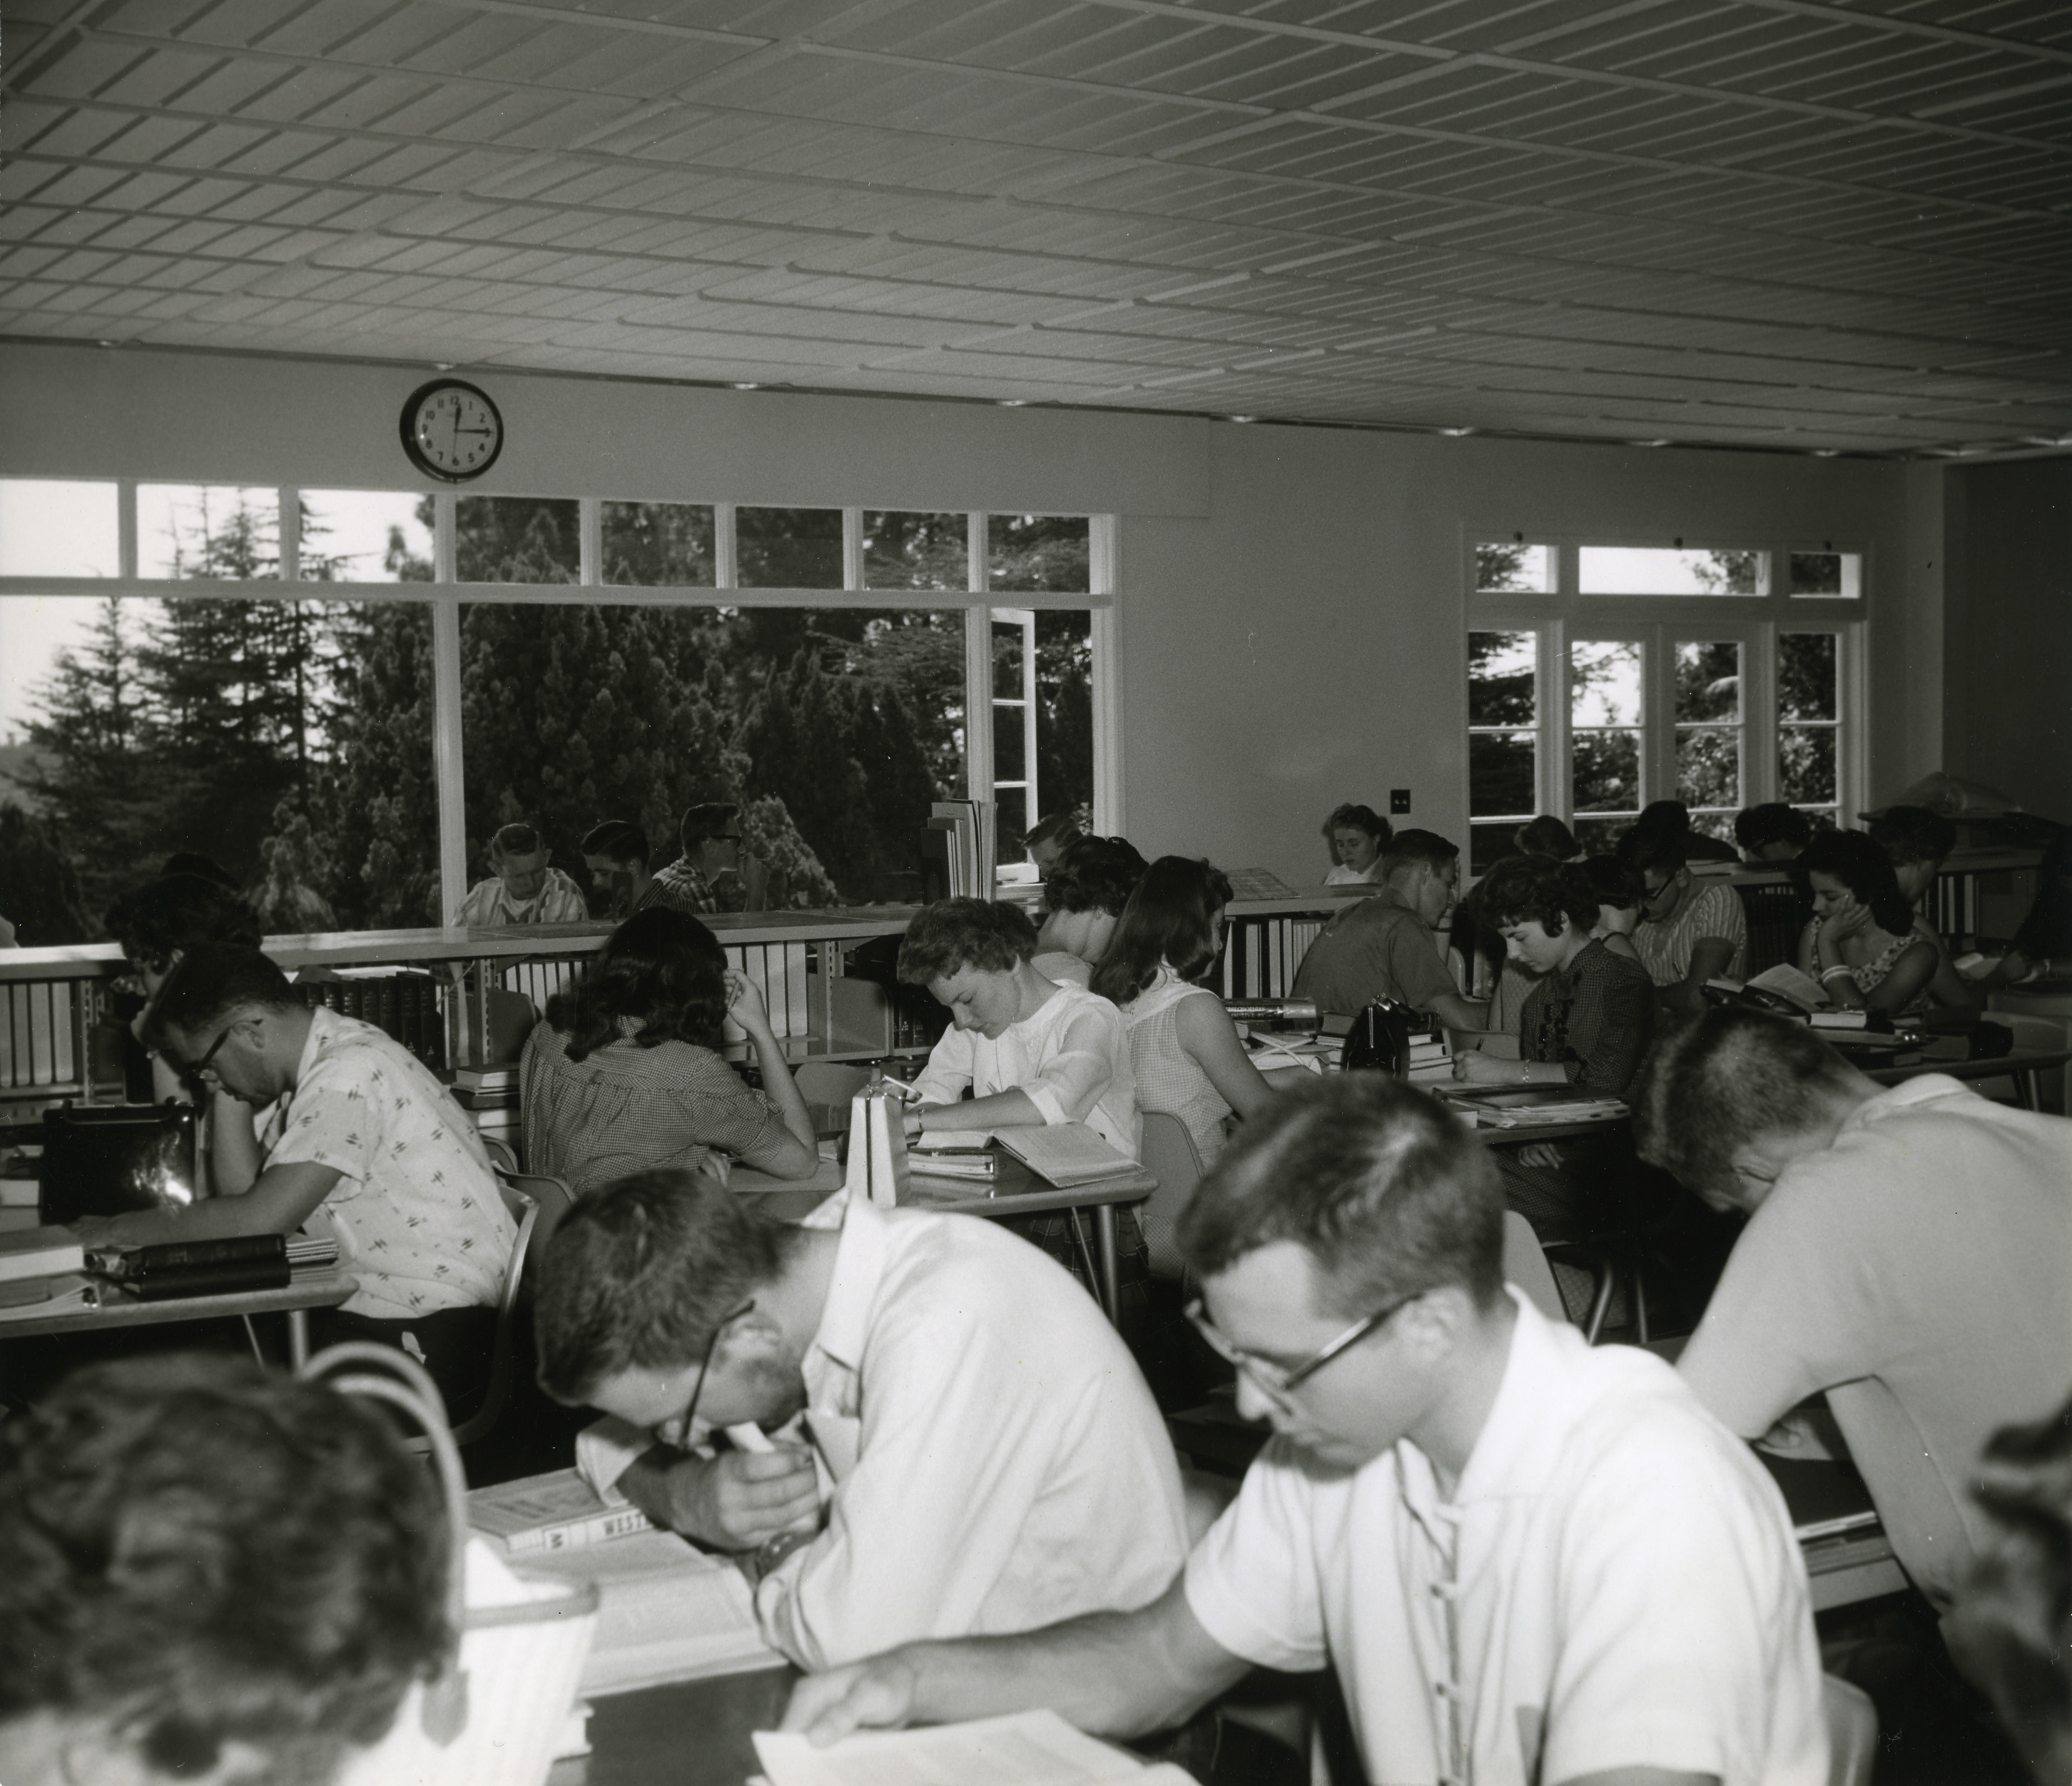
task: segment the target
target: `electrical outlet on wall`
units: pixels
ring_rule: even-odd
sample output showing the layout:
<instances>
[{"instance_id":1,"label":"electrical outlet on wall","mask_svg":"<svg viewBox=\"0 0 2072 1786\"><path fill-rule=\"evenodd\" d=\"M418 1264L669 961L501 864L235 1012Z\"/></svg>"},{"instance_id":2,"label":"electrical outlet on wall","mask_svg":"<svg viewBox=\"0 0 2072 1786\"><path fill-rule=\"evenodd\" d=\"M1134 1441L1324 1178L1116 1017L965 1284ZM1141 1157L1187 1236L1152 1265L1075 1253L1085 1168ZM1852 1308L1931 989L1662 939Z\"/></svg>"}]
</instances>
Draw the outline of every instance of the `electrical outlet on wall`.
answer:
<instances>
[{"instance_id":1,"label":"electrical outlet on wall","mask_svg":"<svg viewBox=\"0 0 2072 1786\"><path fill-rule=\"evenodd\" d=\"M1390 811L1392 816L1407 814L1412 811L1411 792L1408 788L1391 789L1390 796Z\"/></svg>"}]
</instances>

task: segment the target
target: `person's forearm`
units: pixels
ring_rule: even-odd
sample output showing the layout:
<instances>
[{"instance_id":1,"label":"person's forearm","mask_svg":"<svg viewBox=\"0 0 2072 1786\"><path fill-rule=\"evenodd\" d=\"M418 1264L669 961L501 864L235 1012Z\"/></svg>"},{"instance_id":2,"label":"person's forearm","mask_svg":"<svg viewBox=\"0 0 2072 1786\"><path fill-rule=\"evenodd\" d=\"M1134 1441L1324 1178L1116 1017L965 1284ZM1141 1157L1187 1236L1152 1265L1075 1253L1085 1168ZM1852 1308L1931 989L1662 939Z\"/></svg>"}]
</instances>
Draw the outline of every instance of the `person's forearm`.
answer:
<instances>
[{"instance_id":1,"label":"person's forearm","mask_svg":"<svg viewBox=\"0 0 2072 1786\"><path fill-rule=\"evenodd\" d=\"M252 1107L244 1101L220 1093L212 1097L208 1110L208 1139L210 1179L217 1197L236 1197L248 1193L261 1173L262 1158L254 1127Z\"/></svg>"},{"instance_id":2,"label":"person's forearm","mask_svg":"<svg viewBox=\"0 0 2072 1786\"><path fill-rule=\"evenodd\" d=\"M758 1030L750 1030L749 1038L755 1049L765 1095L791 1136L812 1154L817 1148L817 1139L810 1113L794 1082L782 1045L766 1019Z\"/></svg>"},{"instance_id":3,"label":"person's forearm","mask_svg":"<svg viewBox=\"0 0 2072 1786\"><path fill-rule=\"evenodd\" d=\"M1079 1730L1097 1735L1124 1739L1174 1727L1231 1683L1229 1678L1209 1681L1184 1680L1149 1642L1142 1614L1101 1614L1022 1636L911 1645L896 1653L915 1672L915 1722L946 1723L1035 1707L1049 1708Z\"/></svg>"},{"instance_id":4,"label":"person's forearm","mask_svg":"<svg viewBox=\"0 0 2072 1786\"><path fill-rule=\"evenodd\" d=\"M275 1228L248 1195L206 1199L184 1208L134 1212L112 1218L97 1234L97 1240L111 1245L134 1246L220 1239L282 1231Z\"/></svg>"},{"instance_id":5,"label":"person's forearm","mask_svg":"<svg viewBox=\"0 0 2072 1786\"><path fill-rule=\"evenodd\" d=\"M977 1098L930 1107L918 1112L920 1127L924 1132L1042 1126L1047 1119L1026 1093L1017 1088Z\"/></svg>"},{"instance_id":6,"label":"person's forearm","mask_svg":"<svg viewBox=\"0 0 2072 1786\"><path fill-rule=\"evenodd\" d=\"M1438 994L1432 1002L1429 1010L1447 1031L1465 1031L1482 1030L1487 1020L1488 1007L1486 1002L1473 1002L1455 994Z\"/></svg>"}]
</instances>

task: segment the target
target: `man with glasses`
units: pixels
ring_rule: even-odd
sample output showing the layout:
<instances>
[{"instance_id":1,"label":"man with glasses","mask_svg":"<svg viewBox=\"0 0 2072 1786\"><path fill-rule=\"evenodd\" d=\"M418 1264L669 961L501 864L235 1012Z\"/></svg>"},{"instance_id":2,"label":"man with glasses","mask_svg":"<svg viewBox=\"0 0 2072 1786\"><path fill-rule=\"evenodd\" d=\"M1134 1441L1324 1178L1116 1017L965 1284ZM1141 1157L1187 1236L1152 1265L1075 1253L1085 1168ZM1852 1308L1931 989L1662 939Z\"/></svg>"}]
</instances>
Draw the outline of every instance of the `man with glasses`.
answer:
<instances>
[{"instance_id":1,"label":"man with glasses","mask_svg":"<svg viewBox=\"0 0 2072 1786\"><path fill-rule=\"evenodd\" d=\"M660 1169L629 1176L582 1200L542 1254L535 1315L541 1385L555 1399L615 1417L578 1447L586 1475L609 1499L623 1493L661 1525L738 1557L757 1582L756 1610L767 1640L804 1667L832 1667L909 1639L1021 1631L1095 1610L1130 1610L1157 1599L1182 1566L1187 1538L1177 1465L1156 1405L1122 1343L1085 1290L1038 1249L986 1220L835 1199L799 1227L780 1223L706 1175ZM724 1429L732 1449L686 1448Z\"/></svg>"},{"instance_id":2,"label":"man with glasses","mask_svg":"<svg viewBox=\"0 0 2072 1786\"><path fill-rule=\"evenodd\" d=\"M550 866L550 851L536 829L529 824L515 823L504 825L494 834L487 856L491 875L470 889L452 920L455 928L488 928L508 925L582 922L589 917L586 898L572 877Z\"/></svg>"},{"instance_id":3,"label":"man with glasses","mask_svg":"<svg viewBox=\"0 0 2072 1786\"><path fill-rule=\"evenodd\" d=\"M1674 829L1635 829L1622 838L1618 854L1642 879L1643 896L1633 943L1655 987L1659 1010L1665 1018L1693 1016L1705 1007L1703 988L1711 977L1741 975L1745 967L1747 923L1741 897L1731 882L1708 875L1701 885L1688 867L1690 837Z\"/></svg>"},{"instance_id":4,"label":"man with glasses","mask_svg":"<svg viewBox=\"0 0 2072 1786\"><path fill-rule=\"evenodd\" d=\"M825 1741L858 1726L964 1718L1045 1705L1096 1734L1127 1737L1173 1726L1257 1665L1295 1672L1335 1666L1369 1780L1622 1786L1818 1786L1827 1778L1819 1662L1803 1571L1782 1499L1764 1471L1659 1360L1633 1348L1592 1348L1502 1283L1502 1203L1492 1163L1472 1134L1420 1093L1372 1075L1310 1083L1248 1121L1181 1221L1181 1248L1202 1286L1202 1330L1238 1369L1239 1409L1275 1429L1235 1503L1197 1546L1182 1578L1151 1607L985 1643L918 1644L800 1684L785 1722Z\"/></svg>"},{"instance_id":5,"label":"man with glasses","mask_svg":"<svg viewBox=\"0 0 2072 1786\"><path fill-rule=\"evenodd\" d=\"M256 948L197 942L173 965L148 1014L145 1041L211 1100L226 1096L265 1114L262 1127L212 1123L213 1195L184 1208L138 1212L74 1224L91 1245L130 1245L294 1232L305 1226L335 1238L357 1288L339 1310L311 1311L311 1330L320 1344L358 1338L402 1347L426 1363L458 1419L485 1389L497 1309L516 1234L473 1124L421 1062L374 1026L303 1002L278 968Z\"/></svg>"},{"instance_id":6,"label":"man with glasses","mask_svg":"<svg viewBox=\"0 0 2072 1786\"><path fill-rule=\"evenodd\" d=\"M1951 1078L1931 1073L1885 1088L1866 1077L1803 1023L1743 1007L1719 1007L1665 1038L1642 1071L1633 1093L1638 1149L1716 1208L1749 1216L1679 1368L1701 1401L1735 1432L1756 1440L1805 1399L1823 1390L1901 1563L1938 1614L1948 1611L1971 1570L1986 1529L1971 1495L1982 1451L1996 1430L2044 1419L2063 1404L2068 1371L2065 1335L2072 1301L2072 1121L1994 1104Z\"/></svg>"},{"instance_id":7,"label":"man with glasses","mask_svg":"<svg viewBox=\"0 0 2072 1786\"><path fill-rule=\"evenodd\" d=\"M1480 1029L1486 1007L1462 997L1434 935L1456 902L1460 873L1459 849L1448 840L1426 830L1408 829L1396 834L1378 860L1381 891L1337 915L1315 940L1302 959L1292 992L1294 998L1314 1000L1321 1010L1355 1016L1374 1000L1386 998L1437 1015L1448 1029Z\"/></svg>"},{"instance_id":8,"label":"man with glasses","mask_svg":"<svg viewBox=\"0 0 2072 1786\"><path fill-rule=\"evenodd\" d=\"M725 911L763 910L767 902L768 870L758 858L745 854L739 808L729 802L705 802L687 808L680 829L682 853L676 860L655 873L652 884L661 890L657 900L697 916Z\"/></svg>"}]
</instances>

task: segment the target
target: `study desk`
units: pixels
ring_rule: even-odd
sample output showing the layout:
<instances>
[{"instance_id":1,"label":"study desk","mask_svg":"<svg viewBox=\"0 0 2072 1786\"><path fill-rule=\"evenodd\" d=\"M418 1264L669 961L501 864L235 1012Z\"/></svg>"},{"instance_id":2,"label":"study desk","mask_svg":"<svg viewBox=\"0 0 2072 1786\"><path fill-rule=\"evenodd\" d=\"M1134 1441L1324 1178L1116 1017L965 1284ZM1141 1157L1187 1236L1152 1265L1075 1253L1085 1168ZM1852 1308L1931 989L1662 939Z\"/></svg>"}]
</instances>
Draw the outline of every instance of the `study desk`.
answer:
<instances>
[{"instance_id":1,"label":"study desk","mask_svg":"<svg viewBox=\"0 0 2072 1786\"><path fill-rule=\"evenodd\" d=\"M912 1169L900 1206L968 1214L993 1220L1063 1211L1091 1210L1096 1233L1096 1263L1100 1305L1112 1323L1120 1306L1115 1207L1142 1200L1157 1190L1157 1179L1142 1167L1082 1186L1063 1189L1051 1186L1011 1156L1001 1155L997 1176L989 1186L961 1179L941 1177ZM762 1197L769 1212L787 1220L799 1220L843 1186L843 1167L824 1158L811 1179L788 1182L737 1167L729 1178L730 1189Z\"/></svg>"},{"instance_id":2,"label":"study desk","mask_svg":"<svg viewBox=\"0 0 2072 1786\"><path fill-rule=\"evenodd\" d=\"M2040 1109L2037 1075L2041 1072L2072 1063L2072 1048L2034 1048L2018 1047L2008 1054L1992 1059L1939 1060L1931 1058L1903 1066L1877 1067L1866 1064L1862 1067L1867 1076L1881 1084L1893 1085L1925 1075L1939 1073L1963 1081L1984 1080L2005 1077L2013 1080L2020 1106L2032 1112Z\"/></svg>"},{"instance_id":3,"label":"study desk","mask_svg":"<svg viewBox=\"0 0 2072 1786\"><path fill-rule=\"evenodd\" d=\"M16 1338L109 1331L220 1318L282 1312L287 1315L290 1364L299 1370L309 1356L308 1311L339 1307L356 1291L356 1279L335 1267L299 1274L286 1288L143 1301L111 1292L109 1301L95 1308L72 1308L45 1315L26 1315L0 1320L0 1342Z\"/></svg>"},{"instance_id":4,"label":"study desk","mask_svg":"<svg viewBox=\"0 0 2072 1786\"><path fill-rule=\"evenodd\" d=\"M547 1786L738 1786L759 1770L751 1739L754 1730L774 1728L784 1710L799 1672L787 1665L655 1687L594 1700L588 1729L591 1754L556 1763Z\"/></svg>"}]
</instances>

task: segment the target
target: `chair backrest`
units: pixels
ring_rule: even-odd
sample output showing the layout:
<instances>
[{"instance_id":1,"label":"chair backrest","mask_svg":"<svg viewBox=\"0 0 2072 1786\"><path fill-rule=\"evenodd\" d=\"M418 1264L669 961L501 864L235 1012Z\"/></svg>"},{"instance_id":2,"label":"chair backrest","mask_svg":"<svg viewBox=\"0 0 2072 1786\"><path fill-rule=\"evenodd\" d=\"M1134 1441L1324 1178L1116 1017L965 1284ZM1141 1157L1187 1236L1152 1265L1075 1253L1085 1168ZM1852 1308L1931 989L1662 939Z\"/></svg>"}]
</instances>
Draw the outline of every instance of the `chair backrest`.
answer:
<instances>
[{"instance_id":1,"label":"chair backrest","mask_svg":"<svg viewBox=\"0 0 2072 1786\"><path fill-rule=\"evenodd\" d=\"M1744 977L1751 977L1777 965L1792 962L1795 957L1799 936L1810 909L1796 885L1786 879L1774 882L1737 883L1734 888L1742 903L1748 930Z\"/></svg>"},{"instance_id":2,"label":"chair backrest","mask_svg":"<svg viewBox=\"0 0 2072 1786\"><path fill-rule=\"evenodd\" d=\"M516 1175L521 1170L521 1164L515 1150L502 1137L483 1133L479 1137L493 1167L501 1172Z\"/></svg>"},{"instance_id":3,"label":"chair backrest","mask_svg":"<svg viewBox=\"0 0 2072 1786\"><path fill-rule=\"evenodd\" d=\"M1503 1220L1503 1274L1506 1281L1520 1289L1539 1311L1552 1320L1565 1322L1568 1318L1552 1269L1538 1238L1527 1219L1515 1210L1505 1210Z\"/></svg>"},{"instance_id":4,"label":"chair backrest","mask_svg":"<svg viewBox=\"0 0 2072 1786\"><path fill-rule=\"evenodd\" d=\"M1824 1673L1822 1681L1823 1710L1830 1742L1828 1786L1870 1786L1878 1744L1879 1722L1873 1702L1860 1688Z\"/></svg>"},{"instance_id":5,"label":"chair backrest","mask_svg":"<svg viewBox=\"0 0 2072 1786\"><path fill-rule=\"evenodd\" d=\"M1145 1113L1143 1117L1140 1162L1157 1179L1157 1188L1148 1199L1141 1213L1153 1275L1177 1281L1184 1271L1174 1237L1178 1221L1193 1197L1205 1171L1192 1137L1178 1117L1166 1113Z\"/></svg>"},{"instance_id":6,"label":"chair backrest","mask_svg":"<svg viewBox=\"0 0 2072 1786\"><path fill-rule=\"evenodd\" d=\"M534 1212L530 1248L520 1261L528 1270L536 1270L536 1260L577 1198L566 1182L552 1175L511 1171L498 1169L500 1188L516 1219L519 1213L518 1199Z\"/></svg>"}]
</instances>

